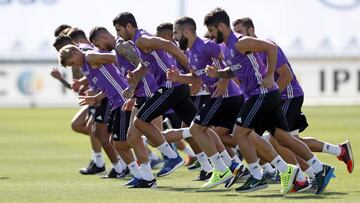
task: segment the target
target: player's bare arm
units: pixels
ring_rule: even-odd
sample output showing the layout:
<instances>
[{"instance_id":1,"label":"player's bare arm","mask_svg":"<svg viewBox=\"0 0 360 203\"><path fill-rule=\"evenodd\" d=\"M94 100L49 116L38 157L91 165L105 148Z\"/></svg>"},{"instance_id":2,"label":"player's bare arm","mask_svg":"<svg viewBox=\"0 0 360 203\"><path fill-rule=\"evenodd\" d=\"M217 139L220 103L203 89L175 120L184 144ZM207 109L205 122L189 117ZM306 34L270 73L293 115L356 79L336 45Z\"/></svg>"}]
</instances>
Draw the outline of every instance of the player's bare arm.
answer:
<instances>
[{"instance_id":1,"label":"player's bare arm","mask_svg":"<svg viewBox=\"0 0 360 203\"><path fill-rule=\"evenodd\" d=\"M268 60L268 64L267 65L268 69L262 85L266 88L270 88L275 85L274 84L274 80L273 75L275 71L276 62L277 58L277 46L269 42L255 38L246 36L239 39L235 45L239 52L243 54L246 54L250 52L260 52L265 51L267 55Z\"/></svg>"},{"instance_id":2,"label":"player's bare arm","mask_svg":"<svg viewBox=\"0 0 360 203\"><path fill-rule=\"evenodd\" d=\"M136 45L145 52L148 53L156 49L163 49L174 57L180 62L183 67L188 68L188 62L187 58L184 53L180 50L180 48L176 46L173 42L158 37L152 36L142 36L136 41Z\"/></svg>"},{"instance_id":3,"label":"player's bare arm","mask_svg":"<svg viewBox=\"0 0 360 203\"><path fill-rule=\"evenodd\" d=\"M283 64L281 67L276 70L276 71L279 75L279 77L277 81L276 82L279 87L279 91L282 92L283 92L288 84L292 81L293 77L293 76L288 65L289 64Z\"/></svg>"}]
</instances>

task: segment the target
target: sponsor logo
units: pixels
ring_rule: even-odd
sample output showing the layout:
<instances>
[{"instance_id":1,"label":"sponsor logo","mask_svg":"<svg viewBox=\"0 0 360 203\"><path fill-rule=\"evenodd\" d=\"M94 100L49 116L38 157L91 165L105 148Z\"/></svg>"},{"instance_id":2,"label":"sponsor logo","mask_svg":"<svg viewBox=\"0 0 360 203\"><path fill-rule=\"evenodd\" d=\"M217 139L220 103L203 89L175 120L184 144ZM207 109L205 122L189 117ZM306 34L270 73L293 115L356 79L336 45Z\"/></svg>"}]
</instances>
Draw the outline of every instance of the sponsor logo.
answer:
<instances>
[{"instance_id":1,"label":"sponsor logo","mask_svg":"<svg viewBox=\"0 0 360 203\"><path fill-rule=\"evenodd\" d=\"M33 95L40 92L42 89L43 91L44 83L42 75L38 74L33 73L35 72L29 71L25 71L19 75L17 82L17 86L20 92L25 95Z\"/></svg>"}]
</instances>

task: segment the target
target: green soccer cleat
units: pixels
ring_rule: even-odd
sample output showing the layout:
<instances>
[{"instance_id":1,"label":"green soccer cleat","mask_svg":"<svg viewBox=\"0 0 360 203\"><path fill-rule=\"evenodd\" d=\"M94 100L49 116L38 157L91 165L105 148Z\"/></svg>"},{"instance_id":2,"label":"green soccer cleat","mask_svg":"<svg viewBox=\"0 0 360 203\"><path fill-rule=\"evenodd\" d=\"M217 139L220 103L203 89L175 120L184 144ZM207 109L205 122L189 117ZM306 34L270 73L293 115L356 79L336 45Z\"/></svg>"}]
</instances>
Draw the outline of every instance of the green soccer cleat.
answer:
<instances>
[{"instance_id":1,"label":"green soccer cleat","mask_svg":"<svg viewBox=\"0 0 360 203\"><path fill-rule=\"evenodd\" d=\"M259 180L260 179L256 179L252 176L250 176L245 183L241 186L235 189L236 192L238 192L242 193L255 191L263 189L268 187L268 185L265 178L263 177Z\"/></svg>"},{"instance_id":2,"label":"green soccer cleat","mask_svg":"<svg viewBox=\"0 0 360 203\"><path fill-rule=\"evenodd\" d=\"M233 177L231 170L228 167L227 170L224 172L219 171L217 170L213 170L210 179L200 188L207 189L208 189L216 187L218 185L223 183L227 181Z\"/></svg>"},{"instance_id":3,"label":"green soccer cleat","mask_svg":"<svg viewBox=\"0 0 360 203\"><path fill-rule=\"evenodd\" d=\"M286 173L280 174L281 184L282 190L281 188L281 193L285 194L289 192L292 188L296 179L297 175L299 171L299 168L296 166L289 164L288 165L288 169Z\"/></svg>"}]
</instances>

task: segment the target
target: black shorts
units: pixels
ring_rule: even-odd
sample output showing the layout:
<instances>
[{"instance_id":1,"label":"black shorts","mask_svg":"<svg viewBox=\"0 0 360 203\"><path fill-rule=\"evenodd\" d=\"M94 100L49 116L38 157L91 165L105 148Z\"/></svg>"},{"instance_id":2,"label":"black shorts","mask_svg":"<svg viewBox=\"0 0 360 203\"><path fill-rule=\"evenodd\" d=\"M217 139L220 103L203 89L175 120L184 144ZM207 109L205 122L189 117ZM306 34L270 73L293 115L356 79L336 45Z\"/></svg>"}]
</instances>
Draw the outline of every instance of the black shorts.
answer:
<instances>
[{"instance_id":1,"label":"black shorts","mask_svg":"<svg viewBox=\"0 0 360 203\"><path fill-rule=\"evenodd\" d=\"M179 117L175 112L171 112L173 113L167 113L163 114L163 120L165 121L166 118L170 120L169 121L170 123L172 128L176 129L181 128L182 124L182 120ZM170 126L169 126L163 122L163 128L164 130L169 129Z\"/></svg>"},{"instance_id":2,"label":"black shorts","mask_svg":"<svg viewBox=\"0 0 360 203\"><path fill-rule=\"evenodd\" d=\"M140 109L143 105L149 98L147 97L135 97L136 101L135 99L135 105L134 106L138 109Z\"/></svg>"},{"instance_id":3,"label":"black shorts","mask_svg":"<svg viewBox=\"0 0 360 203\"><path fill-rule=\"evenodd\" d=\"M89 105L88 108L88 115L91 116L95 117L95 115L96 107L91 105Z\"/></svg>"},{"instance_id":4,"label":"black shorts","mask_svg":"<svg viewBox=\"0 0 360 203\"><path fill-rule=\"evenodd\" d=\"M95 108L95 110L94 121L100 123L107 123L111 109L111 106L109 100L108 102L108 98L104 98L101 100L101 104Z\"/></svg>"},{"instance_id":5,"label":"black shorts","mask_svg":"<svg viewBox=\"0 0 360 203\"><path fill-rule=\"evenodd\" d=\"M192 100L195 106L198 110L211 98L211 95L209 94L207 95L191 96L191 100Z\"/></svg>"},{"instance_id":6,"label":"black shorts","mask_svg":"<svg viewBox=\"0 0 360 203\"><path fill-rule=\"evenodd\" d=\"M156 91L152 97L148 99L145 103L140 109L136 117L141 120L150 123L154 119L163 114L168 110L172 108L186 125L190 126L191 122L195 116L196 112L197 112L196 108L190 98L189 89L188 85L183 84L177 87L169 88L161 87Z\"/></svg>"},{"instance_id":7,"label":"black shorts","mask_svg":"<svg viewBox=\"0 0 360 203\"><path fill-rule=\"evenodd\" d=\"M207 127L212 126L217 126L226 128L232 130L236 121L238 113L239 113L240 109L244 102L243 96L233 96L235 97L224 98L220 97L212 98L201 107L196 115L194 119L194 123Z\"/></svg>"},{"instance_id":8,"label":"black shorts","mask_svg":"<svg viewBox=\"0 0 360 203\"><path fill-rule=\"evenodd\" d=\"M290 98L292 99L286 99L281 101L282 111L285 116L286 119L289 127L289 130L292 131L299 130L299 132L301 132L305 130L308 126L308 124L305 116L301 110L303 104L303 100L304 100L303 96L299 96L301 97Z\"/></svg>"},{"instance_id":9,"label":"black shorts","mask_svg":"<svg viewBox=\"0 0 360 203\"><path fill-rule=\"evenodd\" d=\"M114 141L126 141L127 139L127 132L129 127L131 111L122 111L121 106L111 111L108 123L107 122L107 127L108 133L110 133Z\"/></svg>"},{"instance_id":10,"label":"black shorts","mask_svg":"<svg viewBox=\"0 0 360 203\"><path fill-rule=\"evenodd\" d=\"M282 112L281 107L281 101L279 91L275 90L265 94L254 95L249 98L244 104L241 109L236 122L237 125L246 128L254 129L260 135L262 135L261 131L267 130L274 135L275 128L279 128L284 130L289 131L287 122Z\"/></svg>"}]
</instances>

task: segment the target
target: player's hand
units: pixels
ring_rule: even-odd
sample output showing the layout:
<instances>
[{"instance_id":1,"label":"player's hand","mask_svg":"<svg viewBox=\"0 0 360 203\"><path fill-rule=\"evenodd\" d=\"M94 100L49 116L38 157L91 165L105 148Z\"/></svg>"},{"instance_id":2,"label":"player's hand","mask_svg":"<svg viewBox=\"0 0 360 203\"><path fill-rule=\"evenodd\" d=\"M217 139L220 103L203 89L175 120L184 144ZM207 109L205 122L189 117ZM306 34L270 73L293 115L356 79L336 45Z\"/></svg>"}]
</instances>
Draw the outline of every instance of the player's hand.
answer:
<instances>
[{"instance_id":1,"label":"player's hand","mask_svg":"<svg viewBox=\"0 0 360 203\"><path fill-rule=\"evenodd\" d=\"M131 87L136 87L138 82L137 81L135 75L132 71L127 71L127 75L126 78L128 82Z\"/></svg>"},{"instance_id":2,"label":"player's hand","mask_svg":"<svg viewBox=\"0 0 360 203\"><path fill-rule=\"evenodd\" d=\"M218 69L213 66L207 66L205 69L205 73L206 71L207 76L214 78L216 78L218 75Z\"/></svg>"},{"instance_id":3,"label":"player's hand","mask_svg":"<svg viewBox=\"0 0 360 203\"><path fill-rule=\"evenodd\" d=\"M135 104L135 99L131 98L133 99L129 99L126 101L125 102L122 107L122 110L125 111L131 111L133 108Z\"/></svg>"},{"instance_id":4,"label":"player's hand","mask_svg":"<svg viewBox=\"0 0 360 203\"><path fill-rule=\"evenodd\" d=\"M267 76L263 78L262 86L268 89L273 87L274 85L275 87L275 84L273 76Z\"/></svg>"},{"instance_id":5,"label":"player's hand","mask_svg":"<svg viewBox=\"0 0 360 203\"><path fill-rule=\"evenodd\" d=\"M60 79L64 78L63 77L60 72L57 68L52 68L51 72L50 70L50 75L56 79L60 80Z\"/></svg>"},{"instance_id":6,"label":"player's hand","mask_svg":"<svg viewBox=\"0 0 360 203\"><path fill-rule=\"evenodd\" d=\"M97 101L96 96L79 96L78 99L80 100L79 104L80 106L91 105L96 105L97 103Z\"/></svg>"},{"instance_id":7,"label":"player's hand","mask_svg":"<svg viewBox=\"0 0 360 203\"><path fill-rule=\"evenodd\" d=\"M75 79L74 79L71 85L71 89L72 87L73 91L78 92L79 92L79 91L81 84L79 80Z\"/></svg>"},{"instance_id":8,"label":"player's hand","mask_svg":"<svg viewBox=\"0 0 360 203\"><path fill-rule=\"evenodd\" d=\"M171 68L167 70L167 79L173 82L178 82L180 73L179 72L178 70L174 68Z\"/></svg>"},{"instance_id":9,"label":"player's hand","mask_svg":"<svg viewBox=\"0 0 360 203\"><path fill-rule=\"evenodd\" d=\"M78 94L81 95L86 95L86 92L88 88L88 85L81 85L79 88Z\"/></svg>"},{"instance_id":10,"label":"player's hand","mask_svg":"<svg viewBox=\"0 0 360 203\"><path fill-rule=\"evenodd\" d=\"M131 87L127 87L123 92L123 96L127 99L130 99L131 98L135 91L135 89Z\"/></svg>"},{"instance_id":11,"label":"player's hand","mask_svg":"<svg viewBox=\"0 0 360 203\"><path fill-rule=\"evenodd\" d=\"M219 81L215 83L215 84L210 87L215 88L215 90L212 95L212 97L218 97L224 95L226 92L228 84L228 81L224 80L219 80Z\"/></svg>"}]
</instances>

